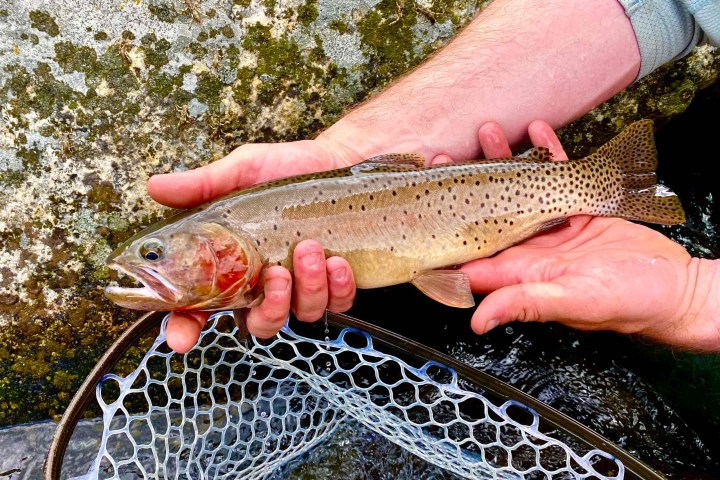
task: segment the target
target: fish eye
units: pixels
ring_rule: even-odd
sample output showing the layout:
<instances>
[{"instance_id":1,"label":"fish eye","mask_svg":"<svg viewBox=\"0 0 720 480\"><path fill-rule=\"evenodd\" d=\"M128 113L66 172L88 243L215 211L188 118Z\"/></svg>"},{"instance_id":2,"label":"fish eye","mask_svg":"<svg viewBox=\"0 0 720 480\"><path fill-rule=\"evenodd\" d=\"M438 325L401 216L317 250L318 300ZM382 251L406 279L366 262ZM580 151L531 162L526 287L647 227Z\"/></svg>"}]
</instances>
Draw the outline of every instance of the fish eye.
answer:
<instances>
[{"instance_id":1,"label":"fish eye","mask_svg":"<svg viewBox=\"0 0 720 480\"><path fill-rule=\"evenodd\" d=\"M145 242L140 248L139 253L144 259L152 262L160 260L163 256L164 246L159 240L153 239Z\"/></svg>"}]
</instances>

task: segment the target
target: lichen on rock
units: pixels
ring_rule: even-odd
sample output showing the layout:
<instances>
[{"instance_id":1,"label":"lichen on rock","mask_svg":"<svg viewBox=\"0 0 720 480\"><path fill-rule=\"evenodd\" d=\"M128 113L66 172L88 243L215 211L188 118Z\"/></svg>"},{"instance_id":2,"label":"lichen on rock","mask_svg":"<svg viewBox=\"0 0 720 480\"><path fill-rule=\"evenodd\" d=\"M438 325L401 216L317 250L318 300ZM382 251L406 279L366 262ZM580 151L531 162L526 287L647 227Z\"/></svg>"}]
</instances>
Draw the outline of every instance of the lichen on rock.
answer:
<instances>
[{"instance_id":1,"label":"lichen on rock","mask_svg":"<svg viewBox=\"0 0 720 480\"><path fill-rule=\"evenodd\" d=\"M195 168L227 153L241 143L260 141L283 141L310 137L333 122L346 108L368 97L448 41L487 2L478 0L181 0L54 2L15 0L0 9L0 222L0 426L59 415L93 364L137 313L118 309L105 299L101 290L114 275L104 266L105 255L134 232L169 213L149 199L144 185L150 174ZM683 110L697 89L717 78L718 52L705 48L598 109L566 131L563 138L569 145L599 145L597 130L617 129L642 115L663 118Z\"/></svg>"}]
</instances>

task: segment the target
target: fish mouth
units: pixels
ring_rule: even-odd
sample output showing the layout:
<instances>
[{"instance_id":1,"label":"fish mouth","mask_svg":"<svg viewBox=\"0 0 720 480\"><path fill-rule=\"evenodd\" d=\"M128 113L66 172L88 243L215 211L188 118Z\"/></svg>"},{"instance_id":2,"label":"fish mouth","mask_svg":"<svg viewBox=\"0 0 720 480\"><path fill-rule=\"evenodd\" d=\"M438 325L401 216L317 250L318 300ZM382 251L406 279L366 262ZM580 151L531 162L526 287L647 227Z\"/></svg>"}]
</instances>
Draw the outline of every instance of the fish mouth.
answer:
<instances>
[{"instance_id":1,"label":"fish mouth","mask_svg":"<svg viewBox=\"0 0 720 480\"><path fill-rule=\"evenodd\" d=\"M153 310L177 308L182 295L175 286L161 275L150 268L139 266L125 267L115 262L109 262L108 268L124 273L143 285L142 287L123 287L112 285L106 287L104 291L107 298L121 306L132 309L145 310Z\"/></svg>"}]
</instances>

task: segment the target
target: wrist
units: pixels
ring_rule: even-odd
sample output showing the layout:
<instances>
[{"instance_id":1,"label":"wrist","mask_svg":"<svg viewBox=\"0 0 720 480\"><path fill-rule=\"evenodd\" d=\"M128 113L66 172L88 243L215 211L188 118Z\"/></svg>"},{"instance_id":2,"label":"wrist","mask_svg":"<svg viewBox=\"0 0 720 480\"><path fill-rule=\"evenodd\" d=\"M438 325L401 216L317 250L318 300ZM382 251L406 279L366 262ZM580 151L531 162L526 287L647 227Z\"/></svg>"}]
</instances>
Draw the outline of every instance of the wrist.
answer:
<instances>
[{"instance_id":1,"label":"wrist","mask_svg":"<svg viewBox=\"0 0 720 480\"><path fill-rule=\"evenodd\" d=\"M684 306L681 310L678 325L685 330L682 334L688 339L684 344L692 348L711 351L720 351L720 260L714 260L693 258L688 265L688 281L685 295Z\"/></svg>"}]
</instances>

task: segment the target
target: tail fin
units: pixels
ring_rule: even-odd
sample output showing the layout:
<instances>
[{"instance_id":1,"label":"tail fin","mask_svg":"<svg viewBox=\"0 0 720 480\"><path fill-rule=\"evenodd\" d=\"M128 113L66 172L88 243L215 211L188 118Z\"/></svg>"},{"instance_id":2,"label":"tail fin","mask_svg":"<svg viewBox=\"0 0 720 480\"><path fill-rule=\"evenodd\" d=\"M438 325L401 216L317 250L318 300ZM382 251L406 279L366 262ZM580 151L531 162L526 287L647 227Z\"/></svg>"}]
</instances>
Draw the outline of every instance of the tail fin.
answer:
<instances>
[{"instance_id":1,"label":"tail fin","mask_svg":"<svg viewBox=\"0 0 720 480\"><path fill-rule=\"evenodd\" d=\"M651 120L641 120L630 125L621 133L597 150L594 155L601 156L618 164L622 173L622 187L624 194L615 211L608 212L609 215L650 223L671 225L685 222L685 214L678 197L671 191L662 185L658 185L655 171L657 167L657 158L653 135L653 124Z\"/></svg>"}]
</instances>

